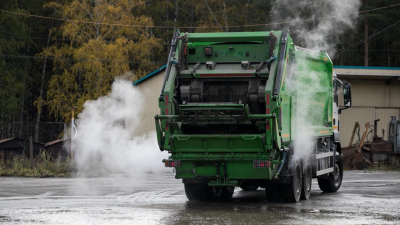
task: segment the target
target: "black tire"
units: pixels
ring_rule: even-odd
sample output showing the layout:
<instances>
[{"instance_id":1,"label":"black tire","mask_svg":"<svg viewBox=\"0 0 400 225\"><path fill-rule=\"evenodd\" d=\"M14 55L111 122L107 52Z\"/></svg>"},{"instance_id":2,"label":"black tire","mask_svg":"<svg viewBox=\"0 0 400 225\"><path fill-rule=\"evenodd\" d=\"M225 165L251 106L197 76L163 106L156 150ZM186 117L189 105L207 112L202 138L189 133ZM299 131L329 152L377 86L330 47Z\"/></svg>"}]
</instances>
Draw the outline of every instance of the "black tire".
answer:
<instances>
[{"instance_id":1,"label":"black tire","mask_svg":"<svg viewBox=\"0 0 400 225\"><path fill-rule=\"evenodd\" d=\"M233 197L235 187L212 187L212 191L214 199L219 200L226 200L232 198L232 195Z\"/></svg>"},{"instance_id":2,"label":"black tire","mask_svg":"<svg viewBox=\"0 0 400 225\"><path fill-rule=\"evenodd\" d=\"M305 200L309 199L311 191L312 181L312 167L311 162L308 158L307 160L304 160L302 164L303 167L302 182L301 200Z\"/></svg>"},{"instance_id":3,"label":"black tire","mask_svg":"<svg viewBox=\"0 0 400 225\"><path fill-rule=\"evenodd\" d=\"M242 182L242 184L240 186L241 189L245 191L254 191L258 189L259 187L259 185L254 184L246 182Z\"/></svg>"},{"instance_id":4,"label":"black tire","mask_svg":"<svg viewBox=\"0 0 400 225\"><path fill-rule=\"evenodd\" d=\"M281 191L281 195L284 201L287 202L296 203L300 200L302 189L302 173L301 166L300 162L297 160L292 162L292 181L290 184L286 184L282 185Z\"/></svg>"},{"instance_id":5,"label":"black tire","mask_svg":"<svg viewBox=\"0 0 400 225\"><path fill-rule=\"evenodd\" d=\"M343 163L341 158L342 157L337 155L336 157L335 170L334 172L329 174L329 178L328 179L324 178L317 178L318 180L318 184L321 190L321 191L330 193L338 191L341 185L343 177Z\"/></svg>"},{"instance_id":6,"label":"black tire","mask_svg":"<svg viewBox=\"0 0 400 225\"><path fill-rule=\"evenodd\" d=\"M266 184L265 189L266 196L268 201L271 202L280 202L281 198L280 193L280 186L279 184L275 184L271 183L272 184Z\"/></svg>"},{"instance_id":7,"label":"black tire","mask_svg":"<svg viewBox=\"0 0 400 225\"><path fill-rule=\"evenodd\" d=\"M208 186L209 185L206 182L202 183L184 183L185 193L187 197L190 201L200 201L211 200L213 199L213 195L212 188Z\"/></svg>"}]
</instances>

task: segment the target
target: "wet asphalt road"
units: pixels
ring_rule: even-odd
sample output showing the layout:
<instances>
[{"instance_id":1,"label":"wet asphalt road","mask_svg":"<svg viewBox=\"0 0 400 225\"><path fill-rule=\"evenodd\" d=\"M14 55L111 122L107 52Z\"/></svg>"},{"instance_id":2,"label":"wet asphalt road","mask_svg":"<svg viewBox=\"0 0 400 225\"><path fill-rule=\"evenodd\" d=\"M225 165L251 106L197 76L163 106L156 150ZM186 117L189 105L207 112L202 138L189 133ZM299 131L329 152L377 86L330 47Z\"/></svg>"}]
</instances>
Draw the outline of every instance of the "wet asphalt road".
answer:
<instances>
[{"instance_id":1,"label":"wet asphalt road","mask_svg":"<svg viewBox=\"0 0 400 225\"><path fill-rule=\"evenodd\" d=\"M250 192L246 192L236 188L232 201L204 202L189 202L186 198L181 181L174 178L172 173L140 175L134 178L127 178L117 175L107 178L0 178L0 224L7 224L273 224L400 224L400 172L374 172L352 171L344 173L344 181L339 192L331 194L322 193L319 189L315 178L313 182L313 190L310 199L296 204L290 203L270 203L265 199L264 189Z\"/></svg>"}]
</instances>

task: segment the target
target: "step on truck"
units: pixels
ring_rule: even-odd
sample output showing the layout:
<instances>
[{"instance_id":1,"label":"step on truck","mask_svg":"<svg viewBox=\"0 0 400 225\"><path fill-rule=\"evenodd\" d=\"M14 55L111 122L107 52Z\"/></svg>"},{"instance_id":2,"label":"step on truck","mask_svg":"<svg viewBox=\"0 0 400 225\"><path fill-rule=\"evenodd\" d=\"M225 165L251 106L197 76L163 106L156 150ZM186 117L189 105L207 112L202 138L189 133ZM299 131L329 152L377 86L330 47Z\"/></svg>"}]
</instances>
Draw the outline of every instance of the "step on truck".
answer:
<instances>
[{"instance_id":1,"label":"step on truck","mask_svg":"<svg viewBox=\"0 0 400 225\"><path fill-rule=\"evenodd\" d=\"M162 160L166 167L173 167L177 179L182 179L187 198L193 200L230 199L233 195L235 187L248 191L264 188L268 201L297 202L301 199L308 199L311 191L312 178L317 178L320 189L325 192L336 192L341 186L343 171L339 138L339 112L351 106L351 84L339 80L334 73L332 62L326 52L309 50L296 46L289 34L289 28L280 31L209 33L183 33L176 31L173 36L159 102L160 114L155 116L155 121L158 143L161 151L167 151L171 154L168 159ZM339 107L339 101L344 103Z\"/></svg>"}]
</instances>

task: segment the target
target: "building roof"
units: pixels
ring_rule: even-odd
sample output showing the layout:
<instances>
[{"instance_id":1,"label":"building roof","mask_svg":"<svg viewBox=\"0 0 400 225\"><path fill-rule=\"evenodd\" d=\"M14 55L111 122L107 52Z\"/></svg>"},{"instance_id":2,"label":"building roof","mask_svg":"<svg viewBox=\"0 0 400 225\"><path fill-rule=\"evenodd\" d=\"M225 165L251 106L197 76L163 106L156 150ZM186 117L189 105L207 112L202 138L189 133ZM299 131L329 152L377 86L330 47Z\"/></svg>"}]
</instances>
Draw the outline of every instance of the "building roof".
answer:
<instances>
[{"instance_id":1,"label":"building roof","mask_svg":"<svg viewBox=\"0 0 400 225\"><path fill-rule=\"evenodd\" d=\"M350 78L378 78L399 77L400 79L400 67L375 67L353 66L334 66L334 70L336 74L340 76L344 76ZM166 68L167 64L165 64L165 65L141 78L133 83L134 86L156 75L160 72L164 70Z\"/></svg>"},{"instance_id":2,"label":"building roof","mask_svg":"<svg viewBox=\"0 0 400 225\"><path fill-rule=\"evenodd\" d=\"M15 139L15 137L11 137L13 138L2 139L1 138L0 143L3 143L13 139Z\"/></svg>"},{"instance_id":3,"label":"building roof","mask_svg":"<svg viewBox=\"0 0 400 225\"><path fill-rule=\"evenodd\" d=\"M335 69L361 69L378 70L400 70L400 67L373 67L357 66L334 66Z\"/></svg>"},{"instance_id":4,"label":"building roof","mask_svg":"<svg viewBox=\"0 0 400 225\"><path fill-rule=\"evenodd\" d=\"M13 140L21 141L26 142L24 141L29 142L29 139L27 140L20 138L16 137L12 137L10 138L2 139L1 138L0 143L3 143ZM33 141L33 144L44 145L44 143L37 142Z\"/></svg>"},{"instance_id":5,"label":"building roof","mask_svg":"<svg viewBox=\"0 0 400 225\"><path fill-rule=\"evenodd\" d=\"M25 148L25 149L29 149L29 140L25 140L17 137L13 137L9 138L0 140L0 150L4 150L21 151ZM37 152L38 152L45 147L43 143L41 143L33 142L33 150Z\"/></svg>"},{"instance_id":6,"label":"building roof","mask_svg":"<svg viewBox=\"0 0 400 225\"><path fill-rule=\"evenodd\" d=\"M49 146L62 142L66 140L60 139L58 140L54 140L50 142L45 143L45 146Z\"/></svg>"},{"instance_id":7,"label":"building roof","mask_svg":"<svg viewBox=\"0 0 400 225\"><path fill-rule=\"evenodd\" d=\"M396 78L400 78L400 67L373 67L353 66L334 66L334 70L335 72L338 76L342 76L348 78L366 78L381 79Z\"/></svg>"}]
</instances>

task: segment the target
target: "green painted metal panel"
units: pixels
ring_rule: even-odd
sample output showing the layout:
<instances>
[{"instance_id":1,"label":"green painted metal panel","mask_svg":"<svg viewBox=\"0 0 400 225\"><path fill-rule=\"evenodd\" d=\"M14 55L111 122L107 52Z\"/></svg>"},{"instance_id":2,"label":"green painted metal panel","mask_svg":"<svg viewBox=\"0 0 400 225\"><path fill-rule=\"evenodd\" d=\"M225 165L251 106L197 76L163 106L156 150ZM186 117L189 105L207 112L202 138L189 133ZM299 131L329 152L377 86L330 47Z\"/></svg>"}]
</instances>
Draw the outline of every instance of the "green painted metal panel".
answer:
<instances>
[{"instance_id":1,"label":"green painted metal panel","mask_svg":"<svg viewBox=\"0 0 400 225\"><path fill-rule=\"evenodd\" d=\"M170 158L174 160L183 160L183 161L187 160L214 161L241 161L245 160L249 161L256 160L271 160L269 154L265 153L254 153L250 152L240 153L234 153L227 151L229 152L221 153L215 153L211 154L204 152L193 152L182 154L173 154Z\"/></svg>"},{"instance_id":2,"label":"green painted metal panel","mask_svg":"<svg viewBox=\"0 0 400 225\"><path fill-rule=\"evenodd\" d=\"M291 105L292 109L291 123L292 121L291 132L293 133L292 140L295 140L299 133L309 130L315 137L332 135L332 99L333 95L332 78L332 64L328 56L324 53L300 51L296 51L296 59L295 72L293 73L291 90L292 94L292 101Z\"/></svg>"},{"instance_id":3,"label":"green painted metal panel","mask_svg":"<svg viewBox=\"0 0 400 225\"><path fill-rule=\"evenodd\" d=\"M241 179L270 179L271 174L269 168L253 168L253 161L241 160L243 161L230 161L226 162L227 175L230 180ZM183 161L181 167L176 169L176 178L190 178L216 176L217 174L217 165L219 166L220 175L224 175L224 169L221 164L213 165L201 165L203 161L197 161Z\"/></svg>"},{"instance_id":4,"label":"green painted metal panel","mask_svg":"<svg viewBox=\"0 0 400 225\"><path fill-rule=\"evenodd\" d=\"M188 34L188 38L190 42L238 42L259 41L269 41L269 31L263 31L261 32L232 32L210 33L190 33ZM275 35L280 35L281 31L274 31Z\"/></svg>"},{"instance_id":5,"label":"green painted metal panel","mask_svg":"<svg viewBox=\"0 0 400 225\"><path fill-rule=\"evenodd\" d=\"M262 135L252 135L246 134L248 135L172 135L171 139L173 143L173 152L203 152L207 153L214 152L261 152L265 151L265 143L264 139Z\"/></svg>"},{"instance_id":6,"label":"green painted metal panel","mask_svg":"<svg viewBox=\"0 0 400 225\"><path fill-rule=\"evenodd\" d=\"M190 62L199 62L204 63L208 61L214 61L218 63L235 62L247 61L252 62L259 62L268 60L268 52L269 46L267 43L253 44L234 44L236 45L228 44L200 45L199 43L195 46L188 46L189 51L188 60ZM212 56L206 56L204 53L204 47L212 47ZM189 53L195 51L195 54L192 55ZM248 53L248 55L245 54Z\"/></svg>"}]
</instances>

